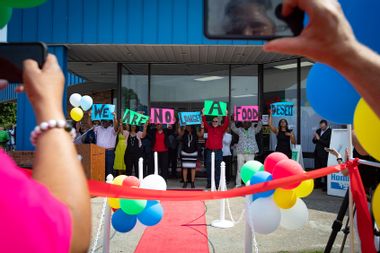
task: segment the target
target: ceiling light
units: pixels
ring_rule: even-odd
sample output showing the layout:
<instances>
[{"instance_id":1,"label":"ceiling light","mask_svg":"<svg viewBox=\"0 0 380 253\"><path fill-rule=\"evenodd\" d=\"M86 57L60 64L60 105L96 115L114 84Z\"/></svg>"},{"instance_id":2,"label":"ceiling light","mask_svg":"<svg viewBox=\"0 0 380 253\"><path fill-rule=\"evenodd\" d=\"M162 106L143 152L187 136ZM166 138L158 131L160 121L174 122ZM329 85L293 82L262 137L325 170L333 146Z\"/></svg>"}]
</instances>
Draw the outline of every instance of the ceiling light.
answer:
<instances>
[{"instance_id":1,"label":"ceiling light","mask_svg":"<svg viewBox=\"0 0 380 253\"><path fill-rule=\"evenodd\" d=\"M206 76L208 77L204 77L193 79L196 81L203 81L201 82L208 81L219 80L224 78L225 77L217 76Z\"/></svg>"},{"instance_id":2,"label":"ceiling light","mask_svg":"<svg viewBox=\"0 0 380 253\"><path fill-rule=\"evenodd\" d=\"M293 64L289 64L274 66L274 68L282 70L292 69L297 68L297 63L291 63ZM311 66L315 63L310 62L306 61L308 62L301 62L301 67L304 67Z\"/></svg>"},{"instance_id":3,"label":"ceiling light","mask_svg":"<svg viewBox=\"0 0 380 253\"><path fill-rule=\"evenodd\" d=\"M255 97L258 95L252 94L245 94L241 95L231 96L234 98L240 98L251 97Z\"/></svg>"}]
</instances>

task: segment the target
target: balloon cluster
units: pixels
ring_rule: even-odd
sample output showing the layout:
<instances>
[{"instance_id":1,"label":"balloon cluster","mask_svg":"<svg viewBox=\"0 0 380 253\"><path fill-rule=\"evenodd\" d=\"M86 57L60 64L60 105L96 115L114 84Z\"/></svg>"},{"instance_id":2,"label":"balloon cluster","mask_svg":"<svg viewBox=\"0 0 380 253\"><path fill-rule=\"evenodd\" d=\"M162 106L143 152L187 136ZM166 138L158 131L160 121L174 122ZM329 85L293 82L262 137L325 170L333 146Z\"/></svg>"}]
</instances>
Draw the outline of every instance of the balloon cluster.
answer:
<instances>
[{"instance_id":1,"label":"balloon cluster","mask_svg":"<svg viewBox=\"0 0 380 253\"><path fill-rule=\"evenodd\" d=\"M112 225L115 230L122 233L126 233L132 230L138 222L146 226L153 226L159 223L163 216L163 209L159 201L153 200L122 199L116 198L109 198L108 201L109 206L114 210L112 217ZM166 190L167 187L166 182L160 175L150 175L146 177L140 182L138 178L131 176L120 175L113 180L112 184L126 187L130 187L159 190Z\"/></svg>"},{"instance_id":2,"label":"balloon cluster","mask_svg":"<svg viewBox=\"0 0 380 253\"><path fill-rule=\"evenodd\" d=\"M77 93L73 93L70 97L69 99L70 103L74 108L70 111L70 115L73 120L77 122L78 122L83 118L84 112L82 111L86 111L88 110L92 107L93 103L93 99L90 96L86 95L82 97L81 95Z\"/></svg>"},{"instance_id":3,"label":"balloon cluster","mask_svg":"<svg viewBox=\"0 0 380 253\"><path fill-rule=\"evenodd\" d=\"M289 185L273 190L254 194L250 196L251 200L249 208L249 222L256 232L262 234L268 234L274 232L280 225L285 228L291 230L301 228L308 220L308 210L305 203L300 199L310 195L314 187L313 179ZM257 161L249 161L242 166L241 171L241 176L244 183L251 185L267 182L272 180L305 173L300 164L281 153L276 152L269 155L264 162L264 165Z\"/></svg>"},{"instance_id":4,"label":"balloon cluster","mask_svg":"<svg viewBox=\"0 0 380 253\"><path fill-rule=\"evenodd\" d=\"M0 29L4 28L12 17L13 8L28 8L35 7L47 1L45 0L0 0Z\"/></svg>"}]
</instances>

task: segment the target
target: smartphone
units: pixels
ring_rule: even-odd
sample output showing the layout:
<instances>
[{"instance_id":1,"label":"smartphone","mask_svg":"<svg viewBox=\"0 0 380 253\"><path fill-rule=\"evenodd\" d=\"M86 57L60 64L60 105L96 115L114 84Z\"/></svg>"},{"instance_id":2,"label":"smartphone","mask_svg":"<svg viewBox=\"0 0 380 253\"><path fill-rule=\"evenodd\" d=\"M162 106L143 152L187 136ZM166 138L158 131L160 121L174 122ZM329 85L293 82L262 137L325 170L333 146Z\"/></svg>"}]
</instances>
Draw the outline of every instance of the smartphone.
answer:
<instances>
[{"instance_id":1,"label":"smartphone","mask_svg":"<svg viewBox=\"0 0 380 253\"><path fill-rule=\"evenodd\" d=\"M44 43L38 42L33 43L0 43L0 79L4 79L12 83L22 83L23 61L27 59L31 59L36 61L41 69L48 55L47 47Z\"/></svg>"},{"instance_id":2,"label":"smartphone","mask_svg":"<svg viewBox=\"0 0 380 253\"><path fill-rule=\"evenodd\" d=\"M204 0L204 32L206 37L210 39L233 39L256 40L269 40L284 37L291 37L299 35L302 31L304 27L304 23L305 13L299 9L295 9L292 14L286 17L282 16L282 0Z\"/></svg>"}]
</instances>

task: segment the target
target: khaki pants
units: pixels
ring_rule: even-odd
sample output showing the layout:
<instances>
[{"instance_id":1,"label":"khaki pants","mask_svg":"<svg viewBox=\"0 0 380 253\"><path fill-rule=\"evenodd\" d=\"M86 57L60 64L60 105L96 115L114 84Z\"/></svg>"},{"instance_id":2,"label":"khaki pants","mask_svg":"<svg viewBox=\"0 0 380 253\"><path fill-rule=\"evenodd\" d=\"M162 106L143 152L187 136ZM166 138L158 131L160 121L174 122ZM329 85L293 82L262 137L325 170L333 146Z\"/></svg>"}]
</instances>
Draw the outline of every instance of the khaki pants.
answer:
<instances>
[{"instance_id":1,"label":"khaki pants","mask_svg":"<svg viewBox=\"0 0 380 253\"><path fill-rule=\"evenodd\" d=\"M254 154L237 154L237 167L236 182L236 186L241 186L241 176L240 174L241 168L244 164L246 162L252 160L254 160L255 156Z\"/></svg>"}]
</instances>

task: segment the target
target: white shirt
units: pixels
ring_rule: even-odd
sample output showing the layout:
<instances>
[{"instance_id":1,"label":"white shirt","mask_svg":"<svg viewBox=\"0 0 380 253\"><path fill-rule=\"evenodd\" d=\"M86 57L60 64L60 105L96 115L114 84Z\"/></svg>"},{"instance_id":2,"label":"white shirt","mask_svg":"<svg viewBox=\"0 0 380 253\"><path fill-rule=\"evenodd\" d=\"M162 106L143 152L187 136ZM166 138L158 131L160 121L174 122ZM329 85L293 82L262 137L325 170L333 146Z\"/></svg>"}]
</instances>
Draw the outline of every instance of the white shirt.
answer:
<instances>
[{"instance_id":1,"label":"white shirt","mask_svg":"<svg viewBox=\"0 0 380 253\"><path fill-rule=\"evenodd\" d=\"M223 149L222 147L223 156L229 156L233 155L231 153L230 145L232 140L232 135L228 133L225 133L223 137Z\"/></svg>"},{"instance_id":2,"label":"white shirt","mask_svg":"<svg viewBox=\"0 0 380 253\"><path fill-rule=\"evenodd\" d=\"M109 126L108 128L105 128L101 126L97 126L93 128L96 135L96 143L97 145L106 149L111 149L115 148L116 142L116 138L117 134L113 126Z\"/></svg>"}]
</instances>

